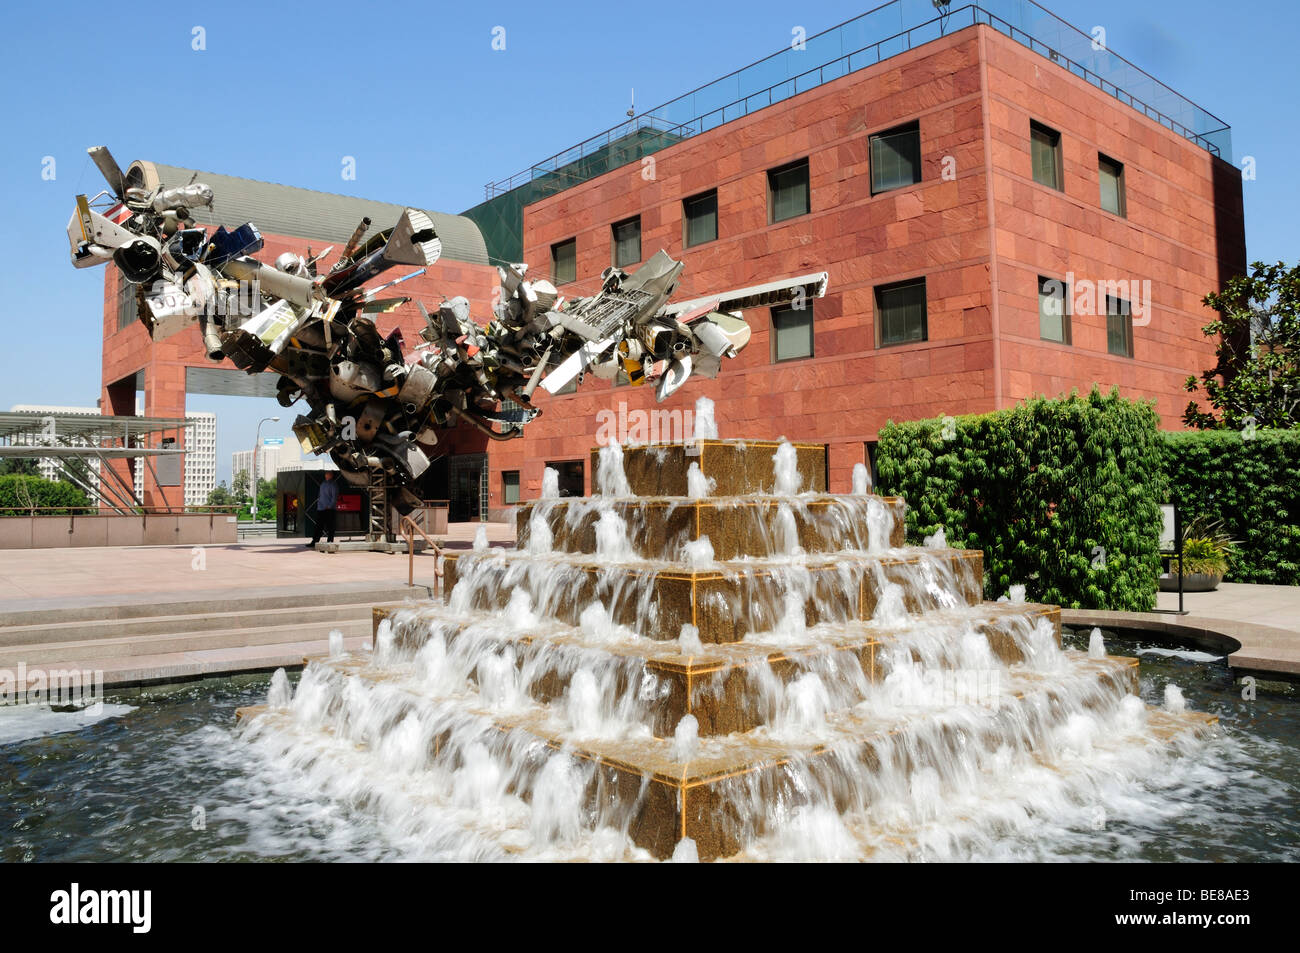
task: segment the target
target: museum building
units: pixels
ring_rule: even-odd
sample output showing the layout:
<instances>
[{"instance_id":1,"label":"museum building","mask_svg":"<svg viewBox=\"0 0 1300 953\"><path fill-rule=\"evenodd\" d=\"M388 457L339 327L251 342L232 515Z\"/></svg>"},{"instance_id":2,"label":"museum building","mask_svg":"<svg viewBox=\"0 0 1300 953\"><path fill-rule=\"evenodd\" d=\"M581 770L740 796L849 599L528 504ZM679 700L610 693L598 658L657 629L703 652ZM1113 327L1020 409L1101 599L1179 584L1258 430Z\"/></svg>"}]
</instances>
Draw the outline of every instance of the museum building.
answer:
<instances>
[{"instance_id":1,"label":"museum building","mask_svg":"<svg viewBox=\"0 0 1300 953\"><path fill-rule=\"evenodd\" d=\"M814 272L828 272L828 292L801 308L749 309L752 341L712 379L695 376L661 405L650 387L590 378L568 393L536 395L542 412L515 441L495 442L464 426L446 433L425 496L452 500L452 519L485 517L539 494L544 467L558 469L564 493L591 493L589 453L599 432L624 440L689 438L690 414L701 395L713 399L721 437L784 437L828 446L828 488L847 492L854 463L871 462L878 430L888 421L988 412L1034 395L1116 386L1128 398L1154 400L1164 427L1178 429L1187 399L1183 380L1214 363L1214 345L1200 330L1211 318L1202 297L1246 269L1242 190L1227 125L1030 0L989 0L955 9L925 0L896 0L645 113L488 188L485 201L459 216L431 214L444 244L442 260L400 290L430 303L463 293L481 322L489 317L498 261L525 261L569 298L596 292L605 267L633 270L660 249L686 264L677 300ZM153 345L134 315L134 298L109 269L104 298L104 407L130 414L142 388L147 416L183 416L186 392L275 394L275 374L262 381L207 361L195 327ZM261 260L312 244L342 246L362 215L387 228L402 207L205 173L225 223L252 219L267 237ZM380 318L381 331L400 325L410 343L423 321L413 304ZM141 175L169 183L189 181L194 171L141 162ZM175 503L167 489L146 483L146 502Z\"/></svg>"}]
</instances>

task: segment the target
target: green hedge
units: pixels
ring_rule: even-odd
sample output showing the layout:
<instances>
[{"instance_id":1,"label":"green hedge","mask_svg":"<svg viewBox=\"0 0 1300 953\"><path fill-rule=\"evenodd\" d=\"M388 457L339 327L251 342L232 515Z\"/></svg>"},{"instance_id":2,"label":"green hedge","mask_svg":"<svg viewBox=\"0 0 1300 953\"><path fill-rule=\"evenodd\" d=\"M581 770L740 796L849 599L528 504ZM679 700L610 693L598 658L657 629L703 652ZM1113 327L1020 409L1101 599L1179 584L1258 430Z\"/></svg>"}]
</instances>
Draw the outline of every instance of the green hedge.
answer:
<instances>
[{"instance_id":1,"label":"green hedge","mask_svg":"<svg viewBox=\"0 0 1300 953\"><path fill-rule=\"evenodd\" d=\"M1162 520L1159 505L1168 496L1163 472L1164 448L1154 407L1095 390L1085 397L1029 400L1011 409L988 414L886 425L880 432L877 458L881 491L906 498L909 541L918 542L942 525L951 545L985 552L985 597L996 598L1017 582L1026 585L1028 599L1077 608L1144 610L1154 607Z\"/></svg>"},{"instance_id":2,"label":"green hedge","mask_svg":"<svg viewBox=\"0 0 1300 953\"><path fill-rule=\"evenodd\" d=\"M61 508L60 512L77 512L90 506L90 502L82 490L67 482L47 480L38 476L15 474L0 476L0 516L23 515L12 508Z\"/></svg>"},{"instance_id":3,"label":"green hedge","mask_svg":"<svg viewBox=\"0 0 1300 953\"><path fill-rule=\"evenodd\" d=\"M1239 545L1230 558L1228 576L1230 581L1295 585L1300 583L1300 430L1257 430L1248 437L1231 430L1164 433L1165 469L1171 484L1171 498L1181 504L1185 522L1198 515L1220 520Z\"/></svg>"}]
</instances>

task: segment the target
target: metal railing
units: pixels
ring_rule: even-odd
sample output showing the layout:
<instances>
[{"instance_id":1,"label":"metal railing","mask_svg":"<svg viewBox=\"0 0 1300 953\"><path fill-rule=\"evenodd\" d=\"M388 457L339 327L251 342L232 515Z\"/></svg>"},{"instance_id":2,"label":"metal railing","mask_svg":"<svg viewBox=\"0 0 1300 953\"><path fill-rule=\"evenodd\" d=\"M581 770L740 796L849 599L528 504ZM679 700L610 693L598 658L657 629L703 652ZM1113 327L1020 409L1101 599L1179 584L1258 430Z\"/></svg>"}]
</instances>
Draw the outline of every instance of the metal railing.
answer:
<instances>
[{"instance_id":1,"label":"metal railing","mask_svg":"<svg viewBox=\"0 0 1300 953\"><path fill-rule=\"evenodd\" d=\"M441 581L443 577L443 561L444 552L437 542L430 538L422 527L415 523L410 516L403 515L399 523L399 529L406 540L408 552L408 586L414 586L414 536L418 533L433 551L435 558L434 564L435 586L435 593L441 594Z\"/></svg>"},{"instance_id":2,"label":"metal railing","mask_svg":"<svg viewBox=\"0 0 1300 953\"><path fill-rule=\"evenodd\" d=\"M0 518L8 516L71 515L115 517L125 515L91 505L0 507ZM138 506L125 516L205 515L235 515L240 507L232 505L205 505L197 504L190 506Z\"/></svg>"},{"instance_id":3,"label":"metal railing","mask_svg":"<svg viewBox=\"0 0 1300 953\"><path fill-rule=\"evenodd\" d=\"M670 145L965 28L981 24L990 26L1208 151L1231 161L1230 127L1133 64L1031 0L983 0L982 4L968 4L865 44L863 34L885 32L887 19L902 21L909 12L918 20L934 12L930 0L894 0L805 40L802 49L784 49L604 131L485 188L489 200L540 178L553 177L556 193L595 175L568 168L648 129L661 135L660 146L650 136L625 158L612 153L596 174L601 174ZM828 58L815 67L796 71L797 56L809 50ZM776 82L764 82L781 73L787 74Z\"/></svg>"}]
</instances>

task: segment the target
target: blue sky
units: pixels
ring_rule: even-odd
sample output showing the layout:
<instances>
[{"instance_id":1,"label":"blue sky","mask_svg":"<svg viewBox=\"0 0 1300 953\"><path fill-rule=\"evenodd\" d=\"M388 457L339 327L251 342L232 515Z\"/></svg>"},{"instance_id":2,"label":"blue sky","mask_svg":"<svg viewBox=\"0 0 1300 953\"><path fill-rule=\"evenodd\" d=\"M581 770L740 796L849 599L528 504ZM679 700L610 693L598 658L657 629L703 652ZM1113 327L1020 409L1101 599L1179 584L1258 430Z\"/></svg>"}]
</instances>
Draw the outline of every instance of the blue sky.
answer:
<instances>
[{"instance_id":1,"label":"blue sky","mask_svg":"<svg viewBox=\"0 0 1300 953\"><path fill-rule=\"evenodd\" d=\"M813 34L869 9L870 0L793 5L770 0L706 3L663 0L648 5L391 3L371 5L327 1L309 4L163 4L131 13L111 4L8 4L0 17L0 88L9 130L0 144L0 284L7 292L0 410L17 403L93 405L99 396L102 271L75 271L68 262L65 229L75 194L104 188L85 147L106 143L124 166L134 157L457 213L481 200L486 181L504 178L622 120L633 88L639 112L788 45L795 25ZM1244 186L1250 260L1300 261L1300 196L1293 163L1300 145L1294 104L1300 72L1293 43L1300 34L1300 5L1276 0L1229 5L1213 0L1056 0L1043 4L1086 32L1101 24L1110 48L1233 126L1235 157L1254 156L1257 177ZM228 478L231 450L251 445L258 418L279 413L282 424L263 427L263 436L286 436L293 416L271 401L191 395L188 408L219 413L218 474ZM356 181L341 180L342 156L356 157ZM505 26L505 51L492 50L493 28ZM203 27L206 50L193 50L194 27ZM41 177L46 156L55 159L55 179Z\"/></svg>"}]
</instances>

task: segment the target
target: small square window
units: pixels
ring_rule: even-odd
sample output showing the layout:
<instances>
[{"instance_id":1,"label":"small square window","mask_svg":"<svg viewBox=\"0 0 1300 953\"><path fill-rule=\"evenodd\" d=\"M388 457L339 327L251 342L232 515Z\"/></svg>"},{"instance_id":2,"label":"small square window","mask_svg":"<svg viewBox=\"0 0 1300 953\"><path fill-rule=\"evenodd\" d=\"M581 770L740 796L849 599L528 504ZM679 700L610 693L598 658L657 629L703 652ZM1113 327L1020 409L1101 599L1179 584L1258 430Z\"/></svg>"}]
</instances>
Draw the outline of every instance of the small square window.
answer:
<instances>
[{"instance_id":1,"label":"small square window","mask_svg":"<svg viewBox=\"0 0 1300 953\"><path fill-rule=\"evenodd\" d=\"M795 308L791 304L772 308L772 361L777 362L802 359L812 357L814 352L813 311L811 302L805 301L803 308Z\"/></svg>"},{"instance_id":2,"label":"small square window","mask_svg":"<svg viewBox=\"0 0 1300 953\"><path fill-rule=\"evenodd\" d=\"M552 245L552 271L556 285L574 281L576 277L576 238Z\"/></svg>"},{"instance_id":3,"label":"small square window","mask_svg":"<svg viewBox=\"0 0 1300 953\"><path fill-rule=\"evenodd\" d=\"M517 504L520 499L520 471L502 471L503 504Z\"/></svg>"},{"instance_id":4,"label":"small square window","mask_svg":"<svg viewBox=\"0 0 1300 953\"><path fill-rule=\"evenodd\" d=\"M1035 182L1058 190L1063 190L1063 179L1061 163L1060 133L1039 123L1031 121L1031 150L1033 177Z\"/></svg>"},{"instance_id":5,"label":"small square window","mask_svg":"<svg viewBox=\"0 0 1300 953\"><path fill-rule=\"evenodd\" d=\"M1123 164L1099 154L1098 159L1099 164L1100 204L1103 209L1121 217L1126 217L1126 205Z\"/></svg>"},{"instance_id":6,"label":"small square window","mask_svg":"<svg viewBox=\"0 0 1300 953\"><path fill-rule=\"evenodd\" d=\"M1038 288L1040 339L1066 344L1071 344L1071 332L1068 288L1063 280L1038 276Z\"/></svg>"},{"instance_id":7,"label":"small square window","mask_svg":"<svg viewBox=\"0 0 1300 953\"><path fill-rule=\"evenodd\" d=\"M584 466L582 461L547 461L545 467L556 470L558 475L558 487L560 497L581 497L585 495Z\"/></svg>"},{"instance_id":8,"label":"small square window","mask_svg":"<svg viewBox=\"0 0 1300 953\"><path fill-rule=\"evenodd\" d=\"M769 222L774 223L810 213L809 162L806 158L768 172L769 196Z\"/></svg>"},{"instance_id":9,"label":"small square window","mask_svg":"<svg viewBox=\"0 0 1300 953\"><path fill-rule=\"evenodd\" d=\"M684 242L686 248L716 240L718 236L718 215L717 190L712 191L683 200Z\"/></svg>"},{"instance_id":10,"label":"small square window","mask_svg":"<svg viewBox=\"0 0 1300 953\"><path fill-rule=\"evenodd\" d=\"M612 225L612 262L615 267L624 267L641 261L641 219L637 216Z\"/></svg>"},{"instance_id":11,"label":"small square window","mask_svg":"<svg viewBox=\"0 0 1300 953\"><path fill-rule=\"evenodd\" d=\"M1107 347L1110 354L1128 357L1134 357L1131 302L1107 295L1106 301L1107 309Z\"/></svg>"},{"instance_id":12,"label":"small square window","mask_svg":"<svg viewBox=\"0 0 1300 953\"><path fill-rule=\"evenodd\" d=\"M877 318L876 323L878 346L888 346L923 341L927 340L926 282L922 279L877 288L875 292Z\"/></svg>"},{"instance_id":13,"label":"small square window","mask_svg":"<svg viewBox=\"0 0 1300 953\"><path fill-rule=\"evenodd\" d=\"M921 182L920 137L918 122L905 125L870 136L870 159L872 195Z\"/></svg>"}]
</instances>

